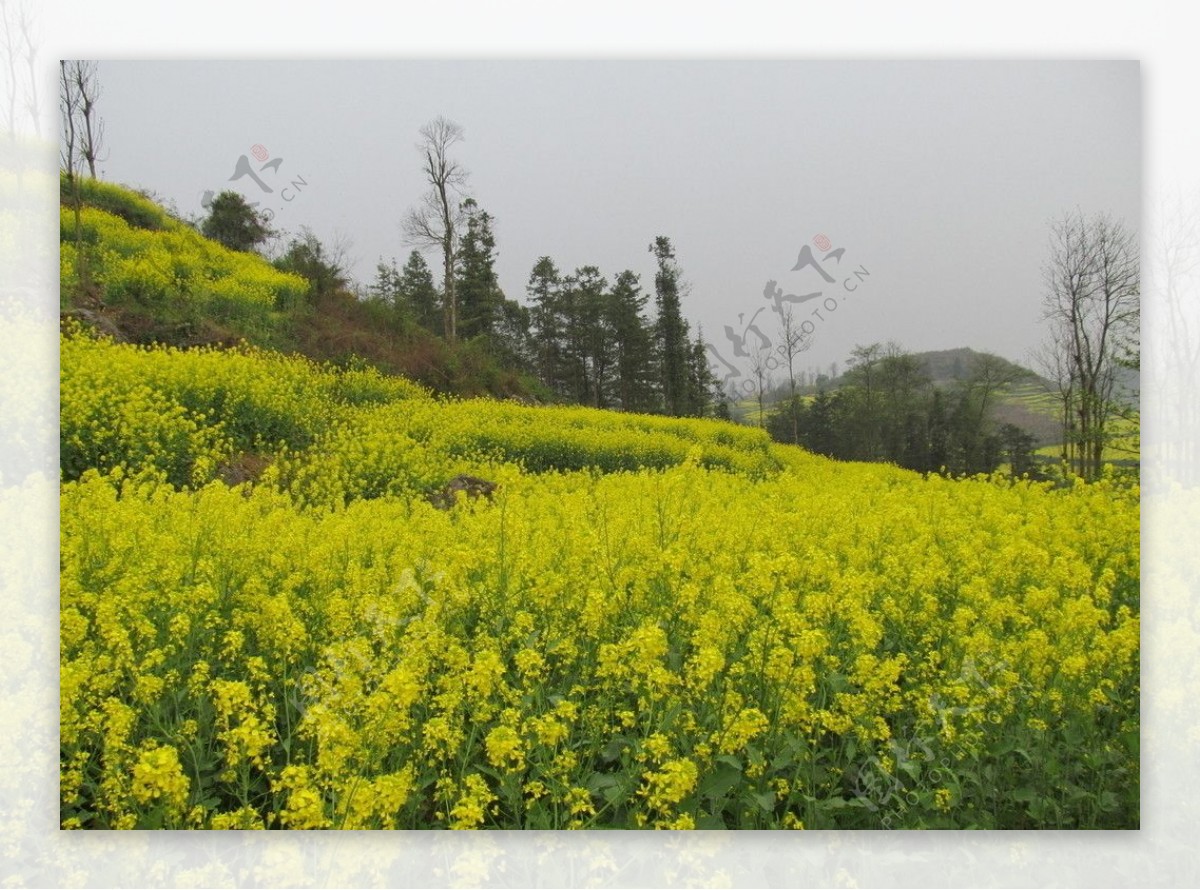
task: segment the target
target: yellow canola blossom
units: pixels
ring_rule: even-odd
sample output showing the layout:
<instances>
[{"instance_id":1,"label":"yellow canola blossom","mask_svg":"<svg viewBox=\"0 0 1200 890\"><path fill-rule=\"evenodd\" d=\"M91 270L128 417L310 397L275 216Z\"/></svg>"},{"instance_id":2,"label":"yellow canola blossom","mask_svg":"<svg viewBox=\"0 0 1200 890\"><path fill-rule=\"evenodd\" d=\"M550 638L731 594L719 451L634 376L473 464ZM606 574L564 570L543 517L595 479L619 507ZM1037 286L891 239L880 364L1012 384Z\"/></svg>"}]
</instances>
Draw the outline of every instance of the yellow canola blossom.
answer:
<instances>
[{"instance_id":1,"label":"yellow canola blossom","mask_svg":"<svg viewBox=\"0 0 1200 890\"><path fill-rule=\"evenodd\" d=\"M252 351L142 349L68 334L63 341L60 645L61 814L63 827L343 828L792 827L1136 827L1138 810L1139 616L1138 488L1115 477L1063 488L1023 481L927 477L886 466L840 464L769 443L761 432L717 423L432 398L409 383ZM441 505L429 493L460 472L496 482L493 494ZM227 477L231 460L252 451L266 466L247 482Z\"/></svg>"}]
</instances>

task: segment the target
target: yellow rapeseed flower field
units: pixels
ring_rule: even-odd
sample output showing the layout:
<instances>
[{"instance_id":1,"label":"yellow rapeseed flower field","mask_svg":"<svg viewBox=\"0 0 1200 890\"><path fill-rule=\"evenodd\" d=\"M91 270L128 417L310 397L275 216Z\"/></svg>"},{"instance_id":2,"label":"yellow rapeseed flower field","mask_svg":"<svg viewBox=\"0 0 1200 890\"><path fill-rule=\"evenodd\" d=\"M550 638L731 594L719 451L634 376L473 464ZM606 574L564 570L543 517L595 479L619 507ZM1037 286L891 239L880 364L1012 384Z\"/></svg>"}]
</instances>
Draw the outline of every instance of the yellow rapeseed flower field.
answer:
<instances>
[{"instance_id":1,"label":"yellow rapeseed flower field","mask_svg":"<svg viewBox=\"0 0 1200 890\"><path fill-rule=\"evenodd\" d=\"M877 465L838 463L770 443L761 431L726 424L482 401L441 401L404 381L259 351L140 349L69 331L62 338L61 642L61 822L67 828L1137 828L1139 808L1139 488L1116 477L1062 487L996 477L954 480ZM489 498L460 494L452 507L430 496L463 472L497 484Z\"/></svg>"}]
</instances>

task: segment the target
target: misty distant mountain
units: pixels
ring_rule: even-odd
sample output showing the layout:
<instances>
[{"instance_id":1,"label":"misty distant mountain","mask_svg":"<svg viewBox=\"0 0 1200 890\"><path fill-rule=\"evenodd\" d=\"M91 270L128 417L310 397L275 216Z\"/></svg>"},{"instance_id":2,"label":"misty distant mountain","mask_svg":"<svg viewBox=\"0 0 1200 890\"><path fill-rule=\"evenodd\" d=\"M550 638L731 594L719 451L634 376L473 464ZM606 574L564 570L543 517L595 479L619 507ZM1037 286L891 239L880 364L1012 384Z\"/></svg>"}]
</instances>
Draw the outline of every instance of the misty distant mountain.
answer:
<instances>
[{"instance_id":1,"label":"misty distant mountain","mask_svg":"<svg viewBox=\"0 0 1200 890\"><path fill-rule=\"evenodd\" d=\"M995 355L964 347L951 349L912 353L936 388L949 388L967 379L977 358L986 355L999 362L1002 369L1011 373L1014 381L1000 392L994 407L994 416L997 423L1012 423L1033 435L1039 446L1061 441L1060 402L1055 384L1030 368ZM1139 403L1140 381L1138 371L1122 367L1117 369L1116 394L1119 401L1137 408ZM809 397L820 390L834 391L846 383L845 373L833 379L826 375L799 390ZM787 381L777 379L766 401L769 405L787 399L789 390ZM810 374L806 382L813 380Z\"/></svg>"},{"instance_id":2,"label":"misty distant mountain","mask_svg":"<svg viewBox=\"0 0 1200 890\"><path fill-rule=\"evenodd\" d=\"M961 347L954 349L913 353L935 385L947 385L964 380L968 377L977 357L987 355L1000 362L1003 369L1010 372L1021 382L1040 382L1050 388L1051 383L1030 369L992 354L980 352L967 347Z\"/></svg>"},{"instance_id":3,"label":"misty distant mountain","mask_svg":"<svg viewBox=\"0 0 1200 890\"><path fill-rule=\"evenodd\" d=\"M1010 370L1015 378L1024 383L1035 383L1046 387L1049 392L1053 389L1052 383L1028 368L990 353L985 353L966 347L952 349L910 353L918 361L935 386L948 386L966 379L977 357L987 355L1000 362L1004 370ZM822 383L824 388L832 390L844 385L846 373L841 373L837 378L830 380L827 375ZM787 389L786 383L776 386L773 396L784 397ZM845 366L845 372L849 372L850 368Z\"/></svg>"}]
</instances>

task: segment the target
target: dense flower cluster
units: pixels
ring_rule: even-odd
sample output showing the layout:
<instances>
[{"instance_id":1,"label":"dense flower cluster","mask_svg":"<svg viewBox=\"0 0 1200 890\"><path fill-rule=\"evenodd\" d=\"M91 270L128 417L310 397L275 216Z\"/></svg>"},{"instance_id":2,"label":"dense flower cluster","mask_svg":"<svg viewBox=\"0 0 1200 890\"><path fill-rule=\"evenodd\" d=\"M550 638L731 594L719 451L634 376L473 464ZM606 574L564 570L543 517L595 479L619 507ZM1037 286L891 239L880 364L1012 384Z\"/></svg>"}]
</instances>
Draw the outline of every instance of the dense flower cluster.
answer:
<instances>
[{"instance_id":1,"label":"dense flower cluster","mask_svg":"<svg viewBox=\"0 0 1200 890\"><path fill-rule=\"evenodd\" d=\"M132 224L121 215L91 206L81 207L77 231L74 208L64 204L60 209L60 282L64 293L72 293L79 284L78 253L83 250L87 277L104 288L105 299L115 304L137 305L187 317L201 310L217 319L238 319L265 332L274 324L273 313L299 305L308 291L308 282L298 276L280 271L255 254L230 250L205 238L185 224L163 217L154 229Z\"/></svg>"},{"instance_id":2,"label":"dense flower cluster","mask_svg":"<svg viewBox=\"0 0 1200 890\"><path fill-rule=\"evenodd\" d=\"M154 468L175 485L206 483L215 476L221 463L240 453L308 449L318 438L331 436L341 419L362 406L391 404L411 399L427 401L426 391L405 379L385 376L372 369L339 369L249 346L233 351L119 345L87 334L73 326L60 340L60 460L64 477L72 480L88 469L137 471Z\"/></svg>"},{"instance_id":3,"label":"dense flower cluster","mask_svg":"<svg viewBox=\"0 0 1200 890\"><path fill-rule=\"evenodd\" d=\"M1138 824L1139 572L1137 488L1112 478L1062 489L1013 480L927 478L889 466L838 463L768 443L759 432L721 424L481 402L440 402L404 382L252 351L148 351L69 335L63 342L63 477L61 511L61 813L64 827L330 828L805 827L1134 827ZM427 488L468 470L499 483L494 495L437 508ZM212 481L223 461L250 450L270 463L253 485Z\"/></svg>"}]
</instances>

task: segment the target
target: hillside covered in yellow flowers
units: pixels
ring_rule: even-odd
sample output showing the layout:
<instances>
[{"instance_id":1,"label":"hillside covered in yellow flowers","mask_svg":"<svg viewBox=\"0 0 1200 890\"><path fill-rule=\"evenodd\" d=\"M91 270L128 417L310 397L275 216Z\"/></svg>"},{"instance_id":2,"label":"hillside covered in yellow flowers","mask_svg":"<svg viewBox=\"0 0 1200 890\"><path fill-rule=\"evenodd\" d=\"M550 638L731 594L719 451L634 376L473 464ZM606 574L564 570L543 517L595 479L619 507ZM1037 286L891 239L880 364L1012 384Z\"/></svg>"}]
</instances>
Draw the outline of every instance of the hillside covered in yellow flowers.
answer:
<instances>
[{"instance_id":1,"label":"hillside covered in yellow flowers","mask_svg":"<svg viewBox=\"0 0 1200 890\"><path fill-rule=\"evenodd\" d=\"M62 824L66 827L460 827L1132 827L1138 825L1138 489L1111 479L1064 488L998 479L946 480L878 465L842 464L769 443L762 432L716 421L668 419L477 400L438 400L407 381L252 349L184 351L117 344L72 328L62 336L61 676ZM489 497L430 498L462 474L494 483Z\"/></svg>"},{"instance_id":2,"label":"hillside covered in yellow flowers","mask_svg":"<svg viewBox=\"0 0 1200 890\"><path fill-rule=\"evenodd\" d=\"M956 479L820 458L733 423L436 396L418 383L359 364L337 366L254 346L186 348L124 344L68 320L61 336L61 823L64 828L1130 828L1139 827L1139 488L1116 476L1062 486L996 477ZM162 243L148 243L119 216L88 208L84 217L104 260L88 273L110 285L211 301L211 312L268 330L298 283L265 265L221 271L224 255L188 268ZM64 209L63 282L77 269L67 242L74 223ZM199 235L164 227L181 244Z\"/></svg>"}]
</instances>

